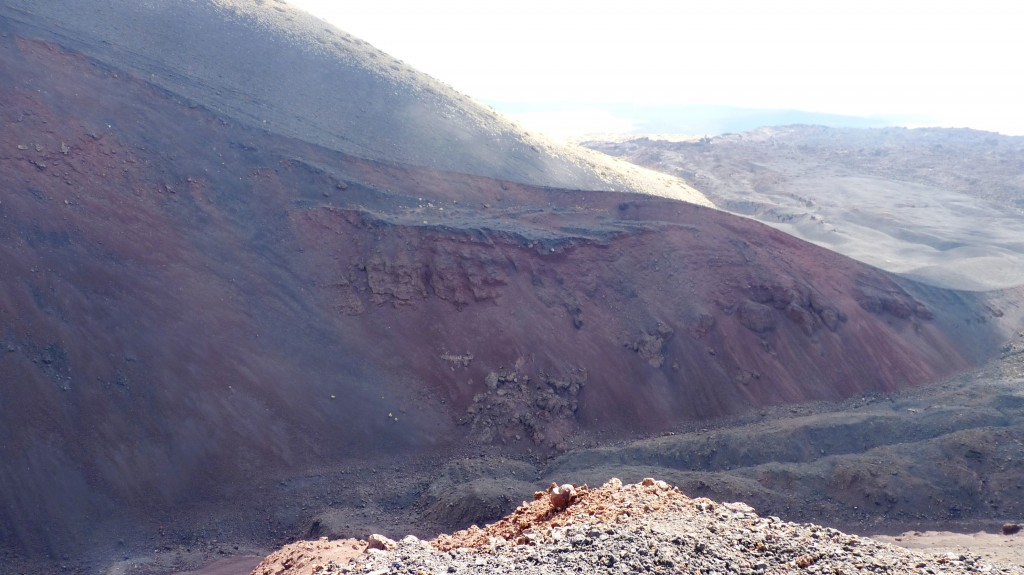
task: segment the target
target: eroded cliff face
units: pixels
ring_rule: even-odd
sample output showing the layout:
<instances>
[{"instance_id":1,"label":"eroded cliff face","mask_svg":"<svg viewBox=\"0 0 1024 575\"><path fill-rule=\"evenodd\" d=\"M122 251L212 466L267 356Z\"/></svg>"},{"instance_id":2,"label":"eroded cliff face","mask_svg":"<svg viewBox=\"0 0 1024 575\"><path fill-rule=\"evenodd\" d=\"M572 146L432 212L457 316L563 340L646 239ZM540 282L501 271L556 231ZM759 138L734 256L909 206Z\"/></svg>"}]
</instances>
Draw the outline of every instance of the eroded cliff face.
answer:
<instances>
[{"instance_id":1,"label":"eroded cliff face","mask_svg":"<svg viewBox=\"0 0 1024 575\"><path fill-rule=\"evenodd\" d=\"M468 407L467 418L488 437L501 439L559 437L512 405L517 402L586 425L654 430L679 419L713 418L761 405L847 397L867 391L885 391L922 383L971 364L931 308L882 273L807 247L747 221L722 223L718 213L679 204L652 205L651 220L619 219L620 213L655 201L602 206L602 198L589 198L588 209L603 215L560 214L549 209L516 233L490 227L488 209L477 210L475 229L433 224L401 224L345 209L321 208L295 214L296 233L307 247L302 255L340 329L369 320L370 339L385 342L401 334L413 347L400 358L459 410ZM606 233L572 234L557 230L585 230L591 217L594 230L620 228ZM453 204L453 219L465 218Z\"/></svg>"},{"instance_id":2,"label":"eroded cliff face","mask_svg":"<svg viewBox=\"0 0 1024 575\"><path fill-rule=\"evenodd\" d=\"M142 80L52 43L28 37L1 20L0 119L4 125L0 145L0 439L0 540L28 555L110 553L120 537L144 545L171 524L185 532L206 503L254 500L269 525L256 526L240 505L220 525L245 524L244 536L277 538L291 526L288 514L272 512L278 479L299 477L314 465L342 465L354 459L486 445L546 453L570 447L574 435L599 431L612 438L784 403L834 399L932 382L994 354L1005 320L976 296L916 286L747 220L691 204L634 195L551 189L361 158L246 127Z\"/></svg>"}]
</instances>

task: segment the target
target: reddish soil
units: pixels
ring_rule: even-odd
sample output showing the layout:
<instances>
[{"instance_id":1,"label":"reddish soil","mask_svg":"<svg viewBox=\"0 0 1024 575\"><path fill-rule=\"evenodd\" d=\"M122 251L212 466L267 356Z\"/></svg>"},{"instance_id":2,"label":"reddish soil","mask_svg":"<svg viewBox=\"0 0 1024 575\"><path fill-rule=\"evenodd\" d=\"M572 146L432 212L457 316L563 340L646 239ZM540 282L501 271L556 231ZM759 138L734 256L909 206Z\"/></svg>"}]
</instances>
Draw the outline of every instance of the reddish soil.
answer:
<instances>
[{"instance_id":1,"label":"reddish soil","mask_svg":"<svg viewBox=\"0 0 1024 575\"><path fill-rule=\"evenodd\" d=\"M411 456L429 471L454 454L485 449L545 455L569 448L580 433L614 439L771 405L831 400L925 384L968 368L994 354L1015 314L986 306L985 296L923 287L823 250L749 220L689 204L635 195L551 189L359 158L241 125L199 105L0 20L0 189L0 347L0 558L94 561L158 547L211 545L217 538L279 543L308 524L305 493L321 488L325 505L376 482L376 460L398 467ZM343 471L374 466L331 493L314 470L328 467Z\"/></svg>"},{"instance_id":2,"label":"reddish soil","mask_svg":"<svg viewBox=\"0 0 1024 575\"><path fill-rule=\"evenodd\" d=\"M506 517L481 529L476 526L448 535L442 535L432 542L437 549L444 551L459 548L482 548L493 544L493 538L499 538L519 544L529 544L531 540L530 533L541 537L553 528L589 522L609 524L632 515L657 512L673 512L692 505L691 499L662 481L646 478L641 485L634 485L624 494L622 482L615 478L599 488L591 489L587 486L553 486L547 490L536 493L532 502L525 502ZM568 500L557 496L567 488L573 494Z\"/></svg>"},{"instance_id":3,"label":"reddish soil","mask_svg":"<svg viewBox=\"0 0 1024 575\"><path fill-rule=\"evenodd\" d=\"M608 525L628 521L630 517L656 513L668 514L692 511L695 507L713 503L706 499L693 500L664 482L646 478L642 484L624 487L621 481L614 479L600 487L575 486L571 497L558 499L558 487L535 493L533 502L525 502L508 515L482 528L474 525L468 529L438 536L429 543L437 550L442 551L464 548L480 550L494 547L496 540L521 545L529 545L548 538L554 528L596 523ZM325 538L317 541L303 541L288 545L270 555L252 571L253 575L311 575L329 565L343 566L366 557L367 549L366 541L346 540L329 541ZM382 542L378 548L391 548L395 543L375 534L374 539Z\"/></svg>"},{"instance_id":4,"label":"reddish soil","mask_svg":"<svg viewBox=\"0 0 1024 575\"><path fill-rule=\"evenodd\" d=\"M315 541L301 541L288 545L265 558L252 568L251 575L280 575L284 573L291 575L314 575L318 568L330 563L344 566L367 551L367 542L352 539L329 541L325 537ZM215 575L204 570L201 575Z\"/></svg>"},{"instance_id":5,"label":"reddish soil","mask_svg":"<svg viewBox=\"0 0 1024 575\"><path fill-rule=\"evenodd\" d=\"M895 543L926 551L916 552L811 524L788 524L775 517L756 514L754 509L743 503L720 503L704 498L692 498L665 482L646 477L640 484L624 485L617 478L596 489L553 485L503 518L482 528L476 526L426 542L408 536L397 542L375 534L366 542L320 540L289 545L268 557L253 571L253 575L299 575L351 573L560 573L575 569L588 573L659 572L675 566L671 572L704 573L722 567L779 574L812 572L959 573L1018 573L1020 562L1011 537L987 538L985 549L951 546L970 542L953 534L913 533L895 538ZM649 566L643 559L655 555Z\"/></svg>"}]
</instances>

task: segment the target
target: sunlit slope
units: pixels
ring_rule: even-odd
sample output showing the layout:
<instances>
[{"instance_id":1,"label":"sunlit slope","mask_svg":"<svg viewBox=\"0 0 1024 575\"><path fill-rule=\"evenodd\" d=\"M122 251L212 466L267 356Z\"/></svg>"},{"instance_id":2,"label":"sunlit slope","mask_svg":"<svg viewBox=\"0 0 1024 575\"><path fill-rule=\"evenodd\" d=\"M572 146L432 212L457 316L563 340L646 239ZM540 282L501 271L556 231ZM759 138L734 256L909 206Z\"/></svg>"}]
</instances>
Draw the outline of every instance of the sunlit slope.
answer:
<instances>
[{"instance_id":1,"label":"sunlit slope","mask_svg":"<svg viewBox=\"0 0 1024 575\"><path fill-rule=\"evenodd\" d=\"M138 2L134 0L55 1L11 0L1 9L5 16L28 24L39 36L56 40L165 89L189 101L252 126L369 159L382 160L544 186L583 189L649 192L709 205L703 196L675 178L652 174L529 134L491 110L333 26L279 1L250 2L202 0L194 2Z\"/></svg>"}]
</instances>

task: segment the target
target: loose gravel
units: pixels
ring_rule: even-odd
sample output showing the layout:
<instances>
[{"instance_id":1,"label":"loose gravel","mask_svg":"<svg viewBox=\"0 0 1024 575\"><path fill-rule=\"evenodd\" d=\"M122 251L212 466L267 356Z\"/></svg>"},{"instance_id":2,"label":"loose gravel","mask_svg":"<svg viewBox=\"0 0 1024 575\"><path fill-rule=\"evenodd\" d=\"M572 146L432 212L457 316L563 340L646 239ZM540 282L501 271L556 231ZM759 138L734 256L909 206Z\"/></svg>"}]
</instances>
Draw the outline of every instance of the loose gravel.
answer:
<instances>
[{"instance_id":1,"label":"loose gravel","mask_svg":"<svg viewBox=\"0 0 1024 575\"><path fill-rule=\"evenodd\" d=\"M389 541L380 549L372 549L348 564L326 563L315 572L321 575L348 574L378 575L475 574L593 574L668 573L711 575L761 575L798 573L832 575L889 574L951 575L980 573L1021 574L1020 568L993 565L971 554L922 554L818 525L788 523L776 517L760 517L744 503L719 503L703 498L692 499L662 481L647 479L640 484L624 486L616 478L599 488L575 487L572 501L562 509L566 487L553 486L502 520L482 528L475 527L427 542L410 536L396 542Z\"/></svg>"}]
</instances>

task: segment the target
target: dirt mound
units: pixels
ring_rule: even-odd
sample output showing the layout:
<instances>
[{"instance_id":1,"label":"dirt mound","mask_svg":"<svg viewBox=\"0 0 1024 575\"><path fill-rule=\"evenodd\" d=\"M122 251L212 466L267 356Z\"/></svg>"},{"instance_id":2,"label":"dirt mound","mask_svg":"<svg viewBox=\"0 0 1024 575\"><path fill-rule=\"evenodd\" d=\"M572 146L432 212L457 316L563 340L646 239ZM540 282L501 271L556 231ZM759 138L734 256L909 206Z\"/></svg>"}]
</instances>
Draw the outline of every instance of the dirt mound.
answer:
<instances>
[{"instance_id":1,"label":"dirt mound","mask_svg":"<svg viewBox=\"0 0 1024 575\"><path fill-rule=\"evenodd\" d=\"M550 537L553 528L570 526L588 522L613 523L629 516L660 511L678 510L678 505L689 499L663 481L645 479L643 483L625 488L620 480L614 479L599 488L591 489L586 485L581 486L552 484L546 491L539 491L534 494L534 501L521 505L510 515L482 529L476 526L450 535L442 535L432 542L437 549L444 551L459 548L483 548L494 545L497 538L519 544L530 544ZM639 487L652 488L640 491Z\"/></svg>"},{"instance_id":2,"label":"dirt mound","mask_svg":"<svg viewBox=\"0 0 1024 575\"><path fill-rule=\"evenodd\" d=\"M317 543L321 556L308 563L312 570L266 570L267 562L253 573L289 575L308 572L323 575L342 573L506 573L551 574L568 569L590 573L665 572L705 573L727 571L742 573L849 573L882 572L895 574L928 573L1013 573L1012 568L995 565L969 553L923 554L811 524L797 525L772 517L760 517L744 503L719 503L703 498L691 499L667 483L649 478L638 484L624 486L617 478L596 489L555 484L499 522L424 541L410 536L396 542L376 535L370 550L346 563L335 560L329 548L336 544ZM346 542L336 545L349 550L351 543Z\"/></svg>"}]
</instances>

